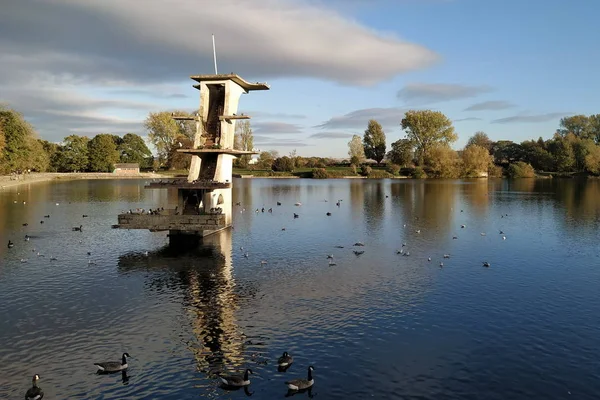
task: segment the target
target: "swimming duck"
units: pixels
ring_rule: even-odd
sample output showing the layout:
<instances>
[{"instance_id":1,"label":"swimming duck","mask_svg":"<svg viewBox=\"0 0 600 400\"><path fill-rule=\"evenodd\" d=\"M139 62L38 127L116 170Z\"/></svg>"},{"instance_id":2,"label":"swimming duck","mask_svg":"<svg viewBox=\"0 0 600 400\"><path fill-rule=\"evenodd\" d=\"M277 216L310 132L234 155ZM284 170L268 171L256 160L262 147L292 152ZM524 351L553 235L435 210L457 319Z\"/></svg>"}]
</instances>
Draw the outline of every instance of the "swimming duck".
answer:
<instances>
[{"instance_id":1,"label":"swimming duck","mask_svg":"<svg viewBox=\"0 0 600 400\"><path fill-rule=\"evenodd\" d=\"M248 375L253 373L251 369L246 369L243 375L242 374L224 375L219 376L224 385L239 387L250 385L250 381Z\"/></svg>"},{"instance_id":2,"label":"swimming duck","mask_svg":"<svg viewBox=\"0 0 600 400\"><path fill-rule=\"evenodd\" d=\"M286 352L283 352L283 354L278 360L278 365L281 366L287 366L293 363L293 357Z\"/></svg>"},{"instance_id":3,"label":"swimming duck","mask_svg":"<svg viewBox=\"0 0 600 400\"><path fill-rule=\"evenodd\" d=\"M295 213L294 214L294 218L299 218L299 215Z\"/></svg>"},{"instance_id":4,"label":"swimming duck","mask_svg":"<svg viewBox=\"0 0 600 400\"><path fill-rule=\"evenodd\" d=\"M25 399L28 400L41 400L44 396L44 394L40 387L37 386L37 382L40 378L39 379L39 375L35 374L33 377L32 382L32 387L26 392Z\"/></svg>"},{"instance_id":5,"label":"swimming duck","mask_svg":"<svg viewBox=\"0 0 600 400\"><path fill-rule=\"evenodd\" d=\"M8 248L12 248L14 247L14 243L10 240L8 242Z\"/></svg>"},{"instance_id":6,"label":"swimming duck","mask_svg":"<svg viewBox=\"0 0 600 400\"><path fill-rule=\"evenodd\" d=\"M312 376L312 372L314 369L314 367L309 365L308 370L308 375L307 379L298 379L287 381L285 383L290 390L302 390L310 388L314 384L314 380Z\"/></svg>"},{"instance_id":7,"label":"swimming duck","mask_svg":"<svg viewBox=\"0 0 600 400\"><path fill-rule=\"evenodd\" d=\"M484 268L485 267L490 267L491 265L489 262L485 261L486 262L482 262Z\"/></svg>"},{"instance_id":8,"label":"swimming duck","mask_svg":"<svg viewBox=\"0 0 600 400\"><path fill-rule=\"evenodd\" d=\"M24 226L24 227L28 226L28 223L23 223L22 226Z\"/></svg>"},{"instance_id":9,"label":"swimming duck","mask_svg":"<svg viewBox=\"0 0 600 400\"><path fill-rule=\"evenodd\" d=\"M80 231L81 233L82 229L82 225L78 226L80 227L74 227L73 226L72 231Z\"/></svg>"},{"instance_id":10,"label":"swimming duck","mask_svg":"<svg viewBox=\"0 0 600 400\"><path fill-rule=\"evenodd\" d=\"M98 372L107 372L105 373L118 372L124 370L128 368L127 359L128 357L132 357L127 353L123 353L121 362L116 361L102 362L93 364L98 367Z\"/></svg>"},{"instance_id":11,"label":"swimming duck","mask_svg":"<svg viewBox=\"0 0 600 400\"><path fill-rule=\"evenodd\" d=\"M327 212L326 214L327 216L331 216L332 215L331 212Z\"/></svg>"},{"instance_id":12,"label":"swimming duck","mask_svg":"<svg viewBox=\"0 0 600 400\"><path fill-rule=\"evenodd\" d=\"M283 204L281 202L277 202L277 206L281 206Z\"/></svg>"}]
</instances>

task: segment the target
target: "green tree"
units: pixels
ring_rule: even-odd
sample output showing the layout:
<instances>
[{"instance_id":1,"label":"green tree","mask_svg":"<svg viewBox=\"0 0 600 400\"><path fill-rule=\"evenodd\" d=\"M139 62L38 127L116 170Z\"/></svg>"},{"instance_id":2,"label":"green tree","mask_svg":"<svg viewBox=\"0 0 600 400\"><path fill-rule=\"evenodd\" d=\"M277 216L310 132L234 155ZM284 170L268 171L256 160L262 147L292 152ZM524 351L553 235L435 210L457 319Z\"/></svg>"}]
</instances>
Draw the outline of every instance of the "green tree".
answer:
<instances>
[{"instance_id":1,"label":"green tree","mask_svg":"<svg viewBox=\"0 0 600 400\"><path fill-rule=\"evenodd\" d=\"M489 152L492 148L493 142L488 136L485 132L479 131L473 135L473 136L468 139L467 146L476 145L485 148Z\"/></svg>"},{"instance_id":2,"label":"green tree","mask_svg":"<svg viewBox=\"0 0 600 400\"><path fill-rule=\"evenodd\" d=\"M21 114L11 109L0 107L0 127L2 147L2 153L0 153L0 169L5 173L18 170L23 171L29 169L37 169L33 164L36 151L40 151L40 147L37 144L36 134L34 128L25 120Z\"/></svg>"},{"instance_id":3,"label":"green tree","mask_svg":"<svg viewBox=\"0 0 600 400\"><path fill-rule=\"evenodd\" d=\"M379 165L386 155L386 139L385 134L381 126L377 121L372 119L368 122L368 126L364 133L363 140L364 153L367 158L375 160Z\"/></svg>"},{"instance_id":4,"label":"green tree","mask_svg":"<svg viewBox=\"0 0 600 400\"><path fill-rule=\"evenodd\" d=\"M600 145L600 114L594 114L596 115L591 115L588 117L590 124L590 128L592 133L592 137L597 145Z\"/></svg>"},{"instance_id":5,"label":"green tree","mask_svg":"<svg viewBox=\"0 0 600 400\"><path fill-rule=\"evenodd\" d=\"M177 137L182 136L193 140L195 130L194 125L194 121L176 121L173 117L174 115L183 116L189 116L189 114L184 112L179 111L171 112L164 111L162 112L150 113L145 121L144 125L148 133L149 140L155 147L160 160L164 161L167 160L169 153Z\"/></svg>"},{"instance_id":6,"label":"green tree","mask_svg":"<svg viewBox=\"0 0 600 400\"><path fill-rule=\"evenodd\" d=\"M461 154L463 171L463 175L469 177L479 177L483 173L487 173L489 165L492 161L492 157L487 148L475 144L471 144L466 147Z\"/></svg>"},{"instance_id":7,"label":"green tree","mask_svg":"<svg viewBox=\"0 0 600 400\"><path fill-rule=\"evenodd\" d=\"M38 139L38 141L42 147L45 154L46 154L48 161L48 166L46 170L52 172L58 172L58 160L61 147L59 144L53 143L42 139Z\"/></svg>"},{"instance_id":8,"label":"green tree","mask_svg":"<svg viewBox=\"0 0 600 400\"><path fill-rule=\"evenodd\" d=\"M553 170L554 164L554 160L552 155L544 148L546 147L544 142L541 138L536 141L525 141L521 143L521 145L523 156L523 161L532 165L536 170L547 171Z\"/></svg>"},{"instance_id":9,"label":"green tree","mask_svg":"<svg viewBox=\"0 0 600 400\"><path fill-rule=\"evenodd\" d=\"M548 150L553 155L554 161L554 170L561 172L570 172L574 171L576 162L575 155L573 148L572 141L567 136L563 137L557 134L548 144Z\"/></svg>"},{"instance_id":10,"label":"green tree","mask_svg":"<svg viewBox=\"0 0 600 400\"><path fill-rule=\"evenodd\" d=\"M191 162L191 157L183 153L176 151L181 148L188 148L192 147L193 143L191 139L183 135L181 135L176 137L169 150L167 157L166 164L168 169L174 170L178 170L189 169Z\"/></svg>"},{"instance_id":11,"label":"green tree","mask_svg":"<svg viewBox=\"0 0 600 400\"><path fill-rule=\"evenodd\" d=\"M416 145L416 158L421 165L427 157L430 150L434 147L441 145L448 145L457 140L457 136L454 131L451 120L447 118L444 114L438 111L426 110L409 110L405 115L401 123L402 129L407 132L407 138Z\"/></svg>"},{"instance_id":12,"label":"green tree","mask_svg":"<svg viewBox=\"0 0 600 400\"><path fill-rule=\"evenodd\" d=\"M493 144L492 149L492 153L497 164L501 164L505 165L519 161L523 160L523 150L521 145L508 140L499 140Z\"/></svg>"},{"instance_id":13,"label":"green tree","mask_svg":"<svg viewBox=\"0 0 600 400\"><path fill-rule=\"evenodd\" d=\"M264 151L259 154L259 156L256 165L257 168L267 170L271 170L273 166L273 163L276 157L272 152Z\"/></svg>"},{"instance_id":14,"label":"green tree","mask_svg":"<svg viewBox=\"0 0 600 400\"><path fill-rule=\"evenodd\" d=\"M234 138L234 149L245 151L252 151L254 147L253 142L253 131L250 124L250 120L240 120L236 122ZM237 166L241 168L247 168L252 155L241 155L236 161Z\"/></svg>"},{"instance_id":15,"label":"green tree","mask_svg":"<svg viewBox=\"0 0 600 400\"><path fill-rule=\"evenodd\" d=\"M138 163L143 168L150 168L152 165L152 154L145 142L138 134L128 133L123 136L120 144L118 145L117 149L120 155L120 162L125 163Z\"/></svg>"},{"instance_id":16,"label":"green tree","mask_svg":"<svg viewBox=\"0 0 600 400\"><path fill-rule=\"evenodd\" d=\"M114 169L114 164L119 161L119 154L112 135L108 134L98 134L88 142L88 154L89 170L92 172L112 172Z\"/></svg>"},{"instance_id":17,"label":"green tree","mask_svg":"<svg viewBox=\"0 0 600 400\"><path fill-rule=\"evenodd\" d=\"M600 146L595 146L594 148L590 149L590 151L585 157L585 167L586 171L596 175L600 174Z\"/></svg>"},{"instance_id":18,"label":"green tree","mask_svg":"<svg viewBox=\"0 0 600 400\"><path fill-rule=\"evenodd\" d=\"M570 133L581 139L594 139L594 134L591 122L587 116L583 115L575 115L573 116L565 117L561 119L560 124L560 128L556 131L560 136L565 137Z\"/></svg>"},{"instance_id":19,"label":"green tree","mask_svg":"<svg viewBox=\"0 0 600 400\"><path fill-rule=\"evenodd\" d=\"M351 164L358 165L364 162L366 158L365 153L365 149L362 141L360 135L353 135L351 140L348 143L349 151L348 149L348 154L351 160Z\"/></svg>"},{"instance_id":20,"label":"green tree","mask_svg":"<svg viewBox=\"0 0 600 400\"><path fill-rule=\"evenodd\" d=\"M392 143L391 150L387 154L387 158L394 164L401 166L406 166L410 164L413 160L414 156L414 143L407 139L400 139Z\"/></svg>"},{"instance_id":21,"label":"green tree","mask_svg":"<svg viewBox=\"0 0 600 400\"><path fill-rule=\"evenodd\" d=\"M533 168L530 164L520 161L511 164L508 169L508 176L514 178L531 178L535 177L535 172Z\"/></svg>"},{"instance_id":22,"label":"green tree","mask_svg":"<svg viewBox=\"0 0 600 400\"><path fill-rule=\"evenodd\" d=\"M84 136L71 135L64 138L63 143L58 154L56 165L58 170L62 172L86 171L89 163L88 156L88 146L89 138Z\"/></svg>"},{"instance_id":23,"label":"green tree","mask_svg":"<svg viewBox=\"0 0 600 400\"><path fill-rule=\"evenodd\" d=\"M274 171L285 172L293 172L294 168L294 164L293 160L289 157L285 156L277 158L276 158L273 163L273 167L272 167Z\"/></svg>"}]
</instances>

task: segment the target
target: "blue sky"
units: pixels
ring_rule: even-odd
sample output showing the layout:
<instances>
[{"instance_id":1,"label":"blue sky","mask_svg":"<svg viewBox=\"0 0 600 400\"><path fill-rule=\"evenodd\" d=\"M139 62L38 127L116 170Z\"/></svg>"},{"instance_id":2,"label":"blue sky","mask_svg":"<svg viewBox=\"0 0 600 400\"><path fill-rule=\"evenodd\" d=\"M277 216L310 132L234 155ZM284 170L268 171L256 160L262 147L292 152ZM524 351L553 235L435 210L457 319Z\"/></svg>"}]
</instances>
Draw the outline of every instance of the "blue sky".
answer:
<instances>
[{"instance_id":1,"label":"blue sky","mask_svg":"<svg viewBox=\"0 0 600 400\"><path fill-rule=\"evenodd\" d=\"M589 0L530 0L526 1L442 0L223 0L219 2L180 0L168 6L166 0L147 0L147 9L140 11L134 0L99 0L83 3L72 0L53 0L43 5L34 0L23 0L8 7L8 12L0 14L0 64L5 66L0 82L0 100L16 108L32 121L42 137L54 142L71 133L92 135L102 132L145 134L141 123L149 111L196 108L199 94L191 85L190 74L212 73L211 33L215 31L220 72L235 72L249 80L268 81L272 90L243 95L240 109L252 114L257 148L286 154L295 148L300 155L343 157L347 155L347 144L352 134L362 134L370 118L381 120L390 143L404 136L399 126L405 109L438 109L453 119L460 140L453 146L460 149L474 132L483 130L493 139L523 140L540 137L550 138L563 115L600 113L600 82L594 73L600 70L600 30L597 26L600 2ZM232 27L225 24L233 15Z\"/></svg>"}]
</instances>

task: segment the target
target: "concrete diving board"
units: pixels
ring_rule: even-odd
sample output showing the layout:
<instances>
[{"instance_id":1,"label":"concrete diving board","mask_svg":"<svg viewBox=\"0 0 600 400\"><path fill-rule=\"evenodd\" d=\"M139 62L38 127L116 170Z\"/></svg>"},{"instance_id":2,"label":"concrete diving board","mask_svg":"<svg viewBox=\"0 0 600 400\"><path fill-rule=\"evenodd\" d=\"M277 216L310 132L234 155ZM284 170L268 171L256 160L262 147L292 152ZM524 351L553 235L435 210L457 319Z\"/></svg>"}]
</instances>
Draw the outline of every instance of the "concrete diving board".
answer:
<instances>
[{"instance_id":1,"label":"concrete diving board","mask_svg":"<svg viewBox=\"0 0 600 400\"><path fill-rule=\"evenodd\" d=\"M209 75L198 75L190 76L190 78L198 82L204 82L225 81L230 80L232 81L241 87L247 92L255 90L268 90L271 88L265 83L256 82L254 83L248 82L236 74L211 74ZM199 89L199 85L194 85L195 88Z\"/></svg>"},{"instance_id":2,"label":"concrete diving board","mask_svg":"<svg viewBox=\"0 0 600 400\"><path fill-rule=\"evenodd\" d=\"M237 156L242 155L260 154L260 152L229 149L214 149L177 149L177 152L189 154L203 154L210 153L225 154Z\"/></svg>"}]
</instances>

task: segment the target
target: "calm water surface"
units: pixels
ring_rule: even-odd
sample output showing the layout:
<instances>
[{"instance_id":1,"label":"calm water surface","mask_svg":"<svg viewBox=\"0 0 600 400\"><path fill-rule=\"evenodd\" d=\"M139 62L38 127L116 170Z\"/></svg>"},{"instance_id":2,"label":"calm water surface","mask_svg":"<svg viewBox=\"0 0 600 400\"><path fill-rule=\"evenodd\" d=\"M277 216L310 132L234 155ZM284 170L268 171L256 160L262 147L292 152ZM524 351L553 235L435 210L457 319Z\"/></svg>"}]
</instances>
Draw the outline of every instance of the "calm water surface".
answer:
<instances>
[{"instance_id":1,"label":"calm water surface","mask_svg":"<svg viewBox=\"0 0 600 400\"><path fill-rule=\"evenodd\" d=\"M171 197L167 191L143 189L144 181L79 181L30 185L0 190L0 399L22 398L35 372L42 377L40 384L49 399L123 399L264 398L282 398L288 393L283 381L306 375L307 365L314 365L316 384L311 392L298 394L296 398L315 396L324 399L597 399L600 395L600 182L565 180L475 181L237 180L234 184L235 227L185 253L168 248L166 234L110 229L120 211L140 207L168 206ZM217 372L246 368L254 370L250 390L226 391L218 385ZM96 375L93 362L119 359L123 351L133 355L127 375ZM295 363L285 372L277 372L276 359L285 350L294 355ZM363 241L364 255L355 256L353 243ZM396 254L405 242L409 257ZM330 267L326 256L332 254L337 265ZM72 232L71 227L83 225L83 232ZM11 250L5 245L10 238L16 243Z\"/></svg>"}]
</instances>

